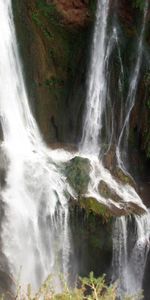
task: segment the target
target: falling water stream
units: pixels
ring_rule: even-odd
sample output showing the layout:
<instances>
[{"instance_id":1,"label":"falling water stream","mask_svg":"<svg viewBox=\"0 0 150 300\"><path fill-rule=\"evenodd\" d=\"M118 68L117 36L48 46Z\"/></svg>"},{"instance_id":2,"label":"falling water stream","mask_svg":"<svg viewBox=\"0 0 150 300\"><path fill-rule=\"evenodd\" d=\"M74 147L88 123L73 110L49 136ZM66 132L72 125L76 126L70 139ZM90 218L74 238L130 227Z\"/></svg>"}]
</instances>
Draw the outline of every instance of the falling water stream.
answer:
<instances>
[{"instance_id":1,"label":"falling water stream","mask_svg":"<svg viewBox=\"0 0 150 300\"><path fill-rule=\"evenodd\" d=\"M145 6L144 11L143 22L140 35L138 40L137 57L136 63L133 71L131 76L129 89L124 109L124 118L119 138L117 148L116 146L116 151L118 163L121 167L125 168L124 164L123 163L122 153L126 153L127 155L128 150L128 146L129 126L129 121L131 112L134 106L136 97L137 89L139 78L141 65L142 61L143 51L144 34L145 32L146 20L148 9L148 1L145 1ZM119 148L121 148L121 144L123 142L122 150Z\"/></svg>"},{"instance_id":2,"label":"falling water stream","mask_svg":"<svg viewBox=\"0 0 150 300\"><path fill-rule=\"evenodd\" d=\"M30 282L36 290L49 273L55 274L56 287L59 288L58 272L63 272L66 279L69 273L69 256L71 251L70 230L68 223L68 199L69 195L75 196L74 192L69 185L62 171L63 164L71 159L74 155L63 150L51 150L47 148L43 141L30 109L21 69L17 46L12 13L11 0L0 0L0 47L1 51L0 58L0 118L3 134L3 141L0 146L0 150L7 160L6 183L1 192L1 199L5 207L5 214L2 224L2 249L8 261L10 273L15 277L20 276L21 283L26 284ZM117 44L122 77L123 69L116 27L113 28L112 35L108 42L107 36L109 8L109 0L98 0L97 11L91 54L91 61L89 69L87 97L82 137L80 144L79 156L89 158L91 165L90 181L87 196L93 197L110 208L114 206L119 209L127 207L131 202L138 205L146 213L143 217L134 216L135 240L131 242L133 249L129 251L130 246L128 237L131 218L127 217L116 218L113 236L113 280L120 278L118 292L121 297L124 292L133 294L137 289L142 287L142 281L146 259L149 248L149 234L150 230L149 213L134 188L128 184L124 185L117 181L104 166L99 156L102 145L102 121L108 99L108 88L107 75L109 58L115 43ZM121 153L120 144L124 135L124 131L128 126L130 113L134 104L142 56L142 47L146 22L147 6L146 2L143 25L139 39L138 58L133 72L126 105L126 114L123 127L121 131L117 149L118 162L121 166ZM99 192L99 184L101 180L107 183L117 194L122 199L121 203L102 197Z\"/></svg>"},{"instance_id":3,"label":"falling water stream","mask_svg":"<svg viewBox=\"0 0 150 300\"><path fill-rule=\"evenodd\" d=\"M91 181L89 185L89 189L92 195L101 202L105 201L103 200L98 191L99 183L102 180L108 184L110 188L116 191L123 199L126 204L133 195L133 203L137 201L141 206L140 199L134 189L127 185L124 187L117 183L108 170L103 167L101 151L102 143L103 115L106 114L106 108L110 96L108 92L108 83L107 81L108 75L107 71L108 67L108 61L115 42L118 51L118 56L120 64L120 71L121 75L119 79L119 88L118 93L121 92L121 104L120 119L121 125L118 143L116 149L117 165L126 172L125 166L122 160L122 155L127 149L129 126L129 118L135 102L136 93L138 82L140 69L142 60L144 35L148 8L148 1L145 2L144 14L141 32L138 40L137 59L135 66L132 73L128 94L125 105L123 103L122 90L122 86L124 78L124 72L118 38L117 28L114 26L108 43L107 38L108 34L107 32L109 1L99 0L97 8L97 14L91 54L91 62L89 70L89 83L87 93L87 98L85 114L83 125L83 132L80 144L80 151L87 154L91 161L92 168L91 175ZM113 262L112 260L113 273L112 280L118 280L118 296L122 299L127 294L134 295L142 289L142 283L147 255L150 248L150 215L148 210L145 215L141 217L134 217L134 230L133 235L135 239L131 244L130 237L131 224L129 224L129 217L124 217L116 218L113 230ZM107 199L108 206L111 206L111 199ZM109 140L109 150L111 145L111 134ZM124 146L123 150L120 145L123 141ZM106 123L110 119L106 115ZM112 134L113 136L113 120L112 122ZM119 194L122 190L124 195Z\"/></svg>"},{"instance_id":4,"label":"falling water stream","mask_svg":"<svg viewBox=\"0 0 150 300\"><path fill-rule=\"evenodd\" d=\"M108 14L109 0L101 0L103 1L98 1L97 6L97 11L95 27L92 48L90 69L89 72L88 89L87 93L86 108L85 119L84 119L82 139L80 144L80 148L82 152L86 153L95 154L99 154L99 136L102 125L102 115L105 107L106 89L105 67L106 67L105 61L106 47L107 21Z\"/></svg>"},{"instance_id":5,"label":"falling water stream","mask_svg":"<svg viewBox=\"0 0 150 300\"><path fill-rule=\"evenodd\" d=\"M5 218L2 225L2 231L3 251L8 261L11 274L16 278L20 275L20 281L24 284L31 283L36 289L40 284L50 273L56 273L63 272L66 277L68 274L68 267L70 247L68 220L68 200L66 194L72 193L71 188L67 184L64 175L62 175L60 169L61 163L69 159L72 155L60 150L52 151L47 149L43 142L36 124L29 107L26 90L24 85L18 52L12 13L11 0L0 0L0 46L1 50L0 59L0 116L4 139L1 145L1 153L5 153L8 163L8 167L5 187L1 193L2 200L5 205Z\"/></svg>"},{"instance_id":6,"label":"falling water stream","mask_svg":"<svg viewBox=\"0 0 150 300\"><path fill-rule=\"evenodd\" d=\"M146 262L148 253L150 249L150 212L148 211L144 216L140 217L135 216L134 223L134 231L131 235L135 237L134 243L130 243L132 238L129 233L133 225L131 226L129 218L125 217L121 217L120 219L116 219L114 226L113 235L113 273L114 279L119 278L118 289L118 293L121 299L125 295L135 295L142 290L143 279ZM116 148L116 153L118 165L126 171L125 163L122 159L127 158L128 147L129 125L129 120L132 109L134 107L139 77L142 60L143 50L144 35L149 2L145 0L145 6L144 10L143 21L141 31L138 41L137 54L137 59L132 73L131 80L127 97L125 104L123 125L122 125L117 147ZM123 144L121 149L121 143Z\"/></svg>"}]
</instances>

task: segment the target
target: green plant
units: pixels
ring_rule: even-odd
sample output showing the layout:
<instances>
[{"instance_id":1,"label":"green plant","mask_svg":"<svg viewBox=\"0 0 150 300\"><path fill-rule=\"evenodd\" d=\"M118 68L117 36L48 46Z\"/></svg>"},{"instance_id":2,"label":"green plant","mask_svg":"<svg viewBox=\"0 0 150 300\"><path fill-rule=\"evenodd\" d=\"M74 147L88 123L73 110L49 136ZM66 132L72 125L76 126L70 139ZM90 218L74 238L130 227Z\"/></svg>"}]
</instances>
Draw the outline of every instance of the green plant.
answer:
<instances>
[{"instance_id":1,"label":"green plant","mask_svg":"<svg viewBox=\"0 0 150 300\"><path fill-rule=\"evenodd\" d=\"M137 8L141 10L143 10L145 5L145 0L133 0L133 7Z\"/></svg>"},{"instance_id":2,"label":"green plant","mask_svg":"<svg viewBox=\"0 0 150 300\"><path fill-rule=\"evenodd\" d=\"M60 283L62 287L62 292L56 293L54 289L53 282L54 277L50 274L47 278L36 293L33 292L31 285L28 285L26 291L23 290L19 284L16 292L14 299L19 300L41 300L39 299L48 300L103 300L117 300L117 285L115 284L107 285L105 280L105 276L95 278L93 272L90 272L89 277L79 278L78 285L71 289L68 285L64 279L64 277L60 275ZM141 294L131 297L125 296L124 300L139 300L143 299ZM5 295L0 296L0 300L5 300Z\"/></svg>"}]
</instances>

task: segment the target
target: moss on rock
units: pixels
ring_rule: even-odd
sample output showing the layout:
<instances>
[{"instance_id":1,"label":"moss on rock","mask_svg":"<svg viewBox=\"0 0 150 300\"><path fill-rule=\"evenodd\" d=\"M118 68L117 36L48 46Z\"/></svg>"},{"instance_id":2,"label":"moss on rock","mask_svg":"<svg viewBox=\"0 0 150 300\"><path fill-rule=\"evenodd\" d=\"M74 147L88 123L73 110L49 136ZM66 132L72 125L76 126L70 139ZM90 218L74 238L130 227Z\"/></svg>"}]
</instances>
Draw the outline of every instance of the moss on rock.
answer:
<instances>
[{"instance_id":1,"label":"moss on rock","mask_svg":"<svg viewBox=\"0 0 150 300\"><path fill-rule=\"evenodd\" d=\"M65 169L65 173L70 184L74 189L77 194L80 195L84 194L87 192L88 186L90 179L89 172L90 174L90 163L88 159L87 158L83 158L76 156L76 157L70 160Z\"/></svg>"},{"instance_id":2,"label":"moss on rock","mask_svg":"<svg viewBox=\"0 0 150 300\"><path fill-rule=\"evenodd\" d=\"M90 213L100 216L104 221L108 221L112 215L110 211L106 206L99 202L94 198L91 197L87 198L82 198L84 197L80 198L79 197L78 202L79 206L83 209L89 214Z\"/></svg>"}]
</instances>

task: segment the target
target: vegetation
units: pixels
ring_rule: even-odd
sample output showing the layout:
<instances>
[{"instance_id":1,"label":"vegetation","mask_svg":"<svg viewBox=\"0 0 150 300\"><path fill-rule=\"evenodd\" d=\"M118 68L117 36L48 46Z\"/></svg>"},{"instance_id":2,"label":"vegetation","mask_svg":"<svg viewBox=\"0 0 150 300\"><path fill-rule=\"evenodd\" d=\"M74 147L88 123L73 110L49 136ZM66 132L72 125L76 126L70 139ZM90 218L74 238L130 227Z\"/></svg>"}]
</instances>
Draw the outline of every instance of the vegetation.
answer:
<instances>
[{"instance_id":1,"label":"vegetation","mask_svg":"<svg viewBox=\"0 0 150 300\"><path fill-rule=\"evenodd\" d=\"M98 215L102 217L104 223L110 221L111 217L111 214L109 210L102 204L95 199L93 198L79 198L79 206L84 209L85 209L86 213L91 213L91 211L94 215Z\"/></svg>"},{"instance_id":2,"label":"vegetation","mask_svg":"<svg viewBox=\"0 0 150 300\"><path fill-rule=\"evenodd\" d=\"M143 10L145 5L145 0L135 0L133 1L133 5L136 9L137 8L141 10Z\"/></svg>"},{"instance_id":3,"label":"vegetation","mask_svg":"<svg viewBox=\"0 0 150 300\"><path fill-rule=\"evenodd\" d=\"M104 276L97 278L95 278L93 272L91 272L88 278L79 278L79 285L72 289L69 288L62 276L60 276L60 278L62 286L62 292L57 294L54 290L53 281L53 277L50 275L45 281L39 289L37 293L33 293L31 285L28 285L27 290L25 293L22 289L20 285L17 289L17 290L15 298L17 300L37 300L41 299L48 300L100 300L116 300L117 298L117 288L116 284L113 284L109 286L106 283L105 278ZM139 300L143 299L141 294L136 296L130 297L126 296L123 300ZM4 300L6 296L2 295L0 298L0 300Z\"/></svg>"}]
</instances>

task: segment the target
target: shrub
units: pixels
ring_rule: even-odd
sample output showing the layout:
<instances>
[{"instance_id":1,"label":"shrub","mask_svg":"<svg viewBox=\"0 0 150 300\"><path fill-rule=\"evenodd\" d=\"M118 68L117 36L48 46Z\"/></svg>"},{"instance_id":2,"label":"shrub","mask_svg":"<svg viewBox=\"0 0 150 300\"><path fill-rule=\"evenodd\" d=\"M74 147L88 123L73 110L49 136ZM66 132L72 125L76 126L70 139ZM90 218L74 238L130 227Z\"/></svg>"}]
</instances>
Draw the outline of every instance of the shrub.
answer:
<instances>
[{"instance_id":1,"label":"shrub","mask_svg":"<svg viewBox=\"0 0 150 300\"><path fill-rule=\"evenodd\" d=\"M105 276L95 278L93 272L91 272L88 277L83 278L79 278L79 281L78 286L72 289L69 288L64 279L63 276L60 276L60 280L62 285L62 292L60 293L56 293L53 286L53 276L49 275L47 279L44 282L36 293L33 292L32 289L31 285L28 285L27 290L24 292L20 285L17 289L16 295L13 299L20 300L41 300L39 299L46 300L89 300L117 300L117 285L113 284L109 286L108 287L105 280ZM127 297L124 298L124 300L141 300L142 296L140 294L139 296ZM1 295L0 300L4 300L6 296L2 296Z\"/></svg>"}]
</instances>

